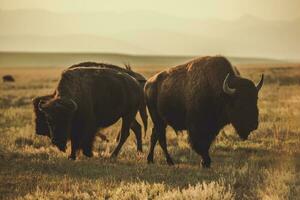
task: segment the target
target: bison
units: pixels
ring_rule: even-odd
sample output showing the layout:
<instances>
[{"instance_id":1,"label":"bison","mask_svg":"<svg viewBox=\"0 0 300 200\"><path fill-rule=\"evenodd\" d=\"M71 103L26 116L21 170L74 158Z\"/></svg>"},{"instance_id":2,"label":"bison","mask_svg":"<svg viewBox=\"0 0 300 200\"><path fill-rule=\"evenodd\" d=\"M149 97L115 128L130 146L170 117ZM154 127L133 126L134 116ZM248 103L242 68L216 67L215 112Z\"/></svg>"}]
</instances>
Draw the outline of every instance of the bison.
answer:
<instances>
[{"instance_id":1,"label":"bison","mask_svg":"<svg viewBox=\"0 0 300 200\"><path fill-rule=\"evenodd\" d=\"M256 86L252 81L237 75L236 71L225 57L219 56L214 57L202 57L161 72L152 77L146 82L145 89L145 96L148 109L154 125L152 130L150 151L147 158L148 163L152 163L154 150L157 140L162 148L168 164L173 165L174 163L167 150L166 137L166 126L169 125L176 131L187 130L189 137L189 142L193 150L202 157L202 167L210 167L211 163L211 159L209 155L209 149L213 141L223 127L228 124L232 124L240 138L247 140L249 133L258 128L258 119L259 111L257 105L258 97L258 93L262 86L264 75Z\"/></svg>"},{"instance_id":2,"label":"bison","mask_svg":"<svg viewBox=\"0 0 300 200\"><path fill-rule=\"evenodd\" d=\"M84 155L89 157L93 156L92 151L92 147L96 132L100 128L108 127L113 124L122 117L121 137L118 144L111 156L116 157L129 134L129 129L135 118L137 112L143 105L143 91L136 79L126 73L124 73L111 69L92 67L84 67L86 68L77 67L77 68L65 70L62 74L54 95L47 100L39 102L38 107L44 114L49 127L51 140L53 144L57 146L61 151L65 151L68 138L71 140L71 150L70 159L76 159L76 154L77 150L82 149Z\"/></svg>"},{"instance_id":3,"label":"bison","mask_svg":"<svg viewBox=\"0 0 300 200\"><path fill-rule=\"evenodd\" d=\"M48 100L54 96L54 94L50 95L40 96L33 99L33 105L35 117L35 130L36 134L41 135L50 136L50 132L48 126L48 124L45 118L45 114L39 110L38 106L40 102L44 100ZM80 67L88 67L107 68L116 70L130 75L136 79L139 83L141 88L143 88L146 81L145 77L138 73L133 71L129 65L126 65L126 69L114 65L101 63L91 62L84 62L77 64L73 65L67 69L72 69ZM142 130L141 126L136 119L135 119L131 125L131 128L134 133L136 137L137 143L137 150L141 152L142 152L142 135L141 137ZM146 110L146 105L144 104L145 105L140 108L139 112L144 125L144 131L146 134L148 122L148 118ZM102 140L108 141L104 134L98 133L98 137L99 135ZM119 140L120 134L119 132L117 140Z\"/></svg>"},{"instance_id":4,"label":"bison","mask_svg":"<svg viewBox=\"0 0 300 200\"><path fill-rule=\"evenodd\" d=\"M13 76L11 75L4 75L2 78L3 82L15 82L15 80Z\"/></svg>"}]
</instances>

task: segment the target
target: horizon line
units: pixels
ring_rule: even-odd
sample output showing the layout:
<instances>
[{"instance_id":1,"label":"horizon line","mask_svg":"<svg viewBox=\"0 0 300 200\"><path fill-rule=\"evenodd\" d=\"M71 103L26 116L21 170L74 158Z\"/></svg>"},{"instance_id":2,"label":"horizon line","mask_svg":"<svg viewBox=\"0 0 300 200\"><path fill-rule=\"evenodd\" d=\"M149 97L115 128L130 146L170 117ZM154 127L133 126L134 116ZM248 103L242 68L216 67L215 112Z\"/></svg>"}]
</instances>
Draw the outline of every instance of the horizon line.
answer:
<instances>
[{"instance_id":1,"label":"horizon line","mask_svg":"<svg viewBox=\"0 0 300 200\"><path fill-rule=\"evenodd\" d=\"M112 52L100 52L76 51L4 51L0 50L0 54L94 54L113 55L117 56L138 57L164 57L185 58L193 58L205 56L222 56L231 58L242 59L260 59L265 60L284 61L297 61L299 62L300 60L294 59L283 59L285 58L280 59L267 57L244 56L232 55L227 55L218 53L214 54L204 55L198 54L200 55L185 55L173 54L175 55L169 54L140 54L132 53Z\"/></svg>"}]
</instances>

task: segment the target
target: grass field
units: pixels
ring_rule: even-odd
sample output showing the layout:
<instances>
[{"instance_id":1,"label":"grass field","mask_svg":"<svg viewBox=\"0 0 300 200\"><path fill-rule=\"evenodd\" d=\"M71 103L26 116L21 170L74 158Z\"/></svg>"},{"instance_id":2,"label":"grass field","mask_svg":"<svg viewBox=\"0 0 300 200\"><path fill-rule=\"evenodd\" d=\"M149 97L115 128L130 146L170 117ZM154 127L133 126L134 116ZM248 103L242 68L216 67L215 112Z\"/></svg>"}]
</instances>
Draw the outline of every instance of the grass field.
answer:
<instances>
[{"instance_id":1,"label":"grass field","mask_svg":"<svg viewBox=\"0 0 300 200\"><path fill-rule=\"evenodd\" d=\"M115 139L120 126L120 122L104 130L110 142L104 142L97 138L94 147L95 157L88 159L81 155L77 161L66 160L71 147L66 153L59 152L56 148L51 145L49 139L34 135L31 99L36 96L51 93L57 83L62 69L39 68L1 68L0 75L11 74L15 76L16 83L0 83L0 199L171 199L296 199L300 197L300 66L276 68L254 65L250 67L239 67L243 75L257 82L262 72L266 75L265 84L261 90L259 103L260 113L260 128L251 134L249 140L243 142L238 137L231 126L226 127L219 135L211 149L212 165L211 169L203 169L200 165L200 158L191 149L187 141L187 134L184 132L177 135L169 128L167 134L169 150L177 165L171 167L166 164L161 150L158 145L155 152L155 164L149 165L145 162L148 151L150 130L143 141L144 154L137 154L133 133L123 147L117 160L109 160L109 155L116 144ZM158 67L153 69L138 67L138 71L148 77L159 71ZM149 120L151 131L152 122Z\"/></svg>"}]
</instances>

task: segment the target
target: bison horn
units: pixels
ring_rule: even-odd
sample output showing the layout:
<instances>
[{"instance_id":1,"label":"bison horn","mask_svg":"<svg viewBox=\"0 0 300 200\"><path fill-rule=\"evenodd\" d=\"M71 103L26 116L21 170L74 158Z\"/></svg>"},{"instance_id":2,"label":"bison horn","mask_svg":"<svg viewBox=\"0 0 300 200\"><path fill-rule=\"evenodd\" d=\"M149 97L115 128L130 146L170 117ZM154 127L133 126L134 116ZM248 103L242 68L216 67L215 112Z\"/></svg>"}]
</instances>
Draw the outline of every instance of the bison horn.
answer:
<instances>
[{"instance_id":1,"label":"bison horn","mask_svg":"<svg viewBox=\"0 0 300 200\"><path fill-rule=\"evenodd\" d=\"M263 85L264 79L264 74L262 74L260 82L256 85L257 91L259 91Z\"/></svg>"},{"instance_id":2,"label":"bison horn","mask_svg":"<svg viewBox=\"0 0 300 200\"><path fill-rule=\"evenodd\" d=\"M230 76L230 73L228 73L223 83L223 90L226 94L231 95L233 95L236 91L236 89L232 88L231 89L228 85L228 80Z\"/></svg>"},{"instance_id":3,"label":"bison horn","mask_svg":"<svg viewBox=\"0 0 300 200\"><path fill-rule=\"evenodd\" d=\"M38 109L43 112L44 110L43 105L45 102L46 101L40 100L38 104Z\"/></svg>"}]
</instances>

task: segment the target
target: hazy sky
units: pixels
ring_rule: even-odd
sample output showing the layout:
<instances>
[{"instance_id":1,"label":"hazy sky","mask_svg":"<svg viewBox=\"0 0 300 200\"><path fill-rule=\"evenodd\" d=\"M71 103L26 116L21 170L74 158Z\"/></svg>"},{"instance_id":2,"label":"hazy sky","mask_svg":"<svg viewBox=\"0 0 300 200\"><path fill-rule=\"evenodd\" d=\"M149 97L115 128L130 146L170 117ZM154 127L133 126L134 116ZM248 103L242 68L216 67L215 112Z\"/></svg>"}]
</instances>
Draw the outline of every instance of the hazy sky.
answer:
<instances>
[{"instance_id":1,"label":"hazy sky","mask_svg":"<svg viewBox=\"0 0 300 200\"><path fill-rule=\"evenodd\" d=\"M292 19L300 17L300 0L222 0L180 0L182 1L174 0L0 0L0 9L43 9L62 12L77 11L83 12L96 11L111 11L120 12L136 10L148 10L182 17L203 18L211 18L230 19L237 18L245 14L249 14L266 19Z\"/></svg>"},{"instance_id":2,"label":"hazy sky","mask_svg":"<svg viewBox=\"0 0 300 200\"><path fill-rule=\"evenodd\" d=\"M175 55L213 55L218 54L239 56L299 59L300 53L299 39L300 31L300 0L180 0L91 0L0 0L0 51L40 51L67 52L71 51L98 52L112 52L138 54Z\"/></svg>"}]
</instances>

